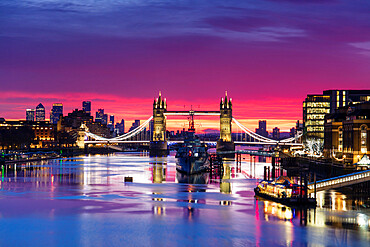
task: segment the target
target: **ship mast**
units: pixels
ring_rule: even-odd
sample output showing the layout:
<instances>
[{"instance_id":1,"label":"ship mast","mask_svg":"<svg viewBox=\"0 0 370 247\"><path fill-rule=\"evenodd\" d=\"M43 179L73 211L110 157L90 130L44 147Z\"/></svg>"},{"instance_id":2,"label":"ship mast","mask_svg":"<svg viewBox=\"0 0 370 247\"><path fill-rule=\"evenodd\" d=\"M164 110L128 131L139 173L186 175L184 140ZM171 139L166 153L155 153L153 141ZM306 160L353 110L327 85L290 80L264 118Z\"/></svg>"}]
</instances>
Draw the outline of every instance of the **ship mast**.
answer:
<instances>
[{"instance_id":1,"label":"ship mast","mask_svg":"<svg viewBox=\"0 0 370 247\"><path fill-rule=\"evenodd\" d=\"M192 107L191 105L191 110L189 112L189 118L188 116L189 123L189 127L188 132L190 132L195 133L194 120L194 112L192 108Z\"/></svg>"}]
</instances>

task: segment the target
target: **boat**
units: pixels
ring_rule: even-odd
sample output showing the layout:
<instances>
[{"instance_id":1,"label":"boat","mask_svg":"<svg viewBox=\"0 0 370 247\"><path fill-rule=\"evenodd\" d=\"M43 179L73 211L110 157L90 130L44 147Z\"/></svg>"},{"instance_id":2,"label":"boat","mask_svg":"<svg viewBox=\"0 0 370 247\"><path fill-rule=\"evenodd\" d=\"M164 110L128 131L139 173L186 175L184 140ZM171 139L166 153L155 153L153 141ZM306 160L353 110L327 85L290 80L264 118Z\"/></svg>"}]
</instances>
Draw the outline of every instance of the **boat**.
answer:
<instances>
[{"instance_id":1,"label":"boat","mask_svg":"<svg viewBox=\"0 0 370 247\"><path fill-rule=\"evenodd\" d=\"M257 186L254 190L256 196L266 199L289 206L298 207L316 207L316 198L310 198L304 194L306 190L304 186L299 185L294 183L289 177L281 176L275 180L271 181L262 180Z\"/></svg>"},{"instance_id":2,"label":"boat","mask_svg":"<svg viewBox=\"0 0 370 247\"><path fill-rule=\"evenodd\" d=\"M208 171L210 166L209 155L207 151L207 146L201 142L199 138L195 134L194 121L193 114L190 114L189 121L189 129L186 137L183 144L178 148L175 158L176 158L176 168L178 172L190 175L204 172Z\"/></svg>"}]
</instances>

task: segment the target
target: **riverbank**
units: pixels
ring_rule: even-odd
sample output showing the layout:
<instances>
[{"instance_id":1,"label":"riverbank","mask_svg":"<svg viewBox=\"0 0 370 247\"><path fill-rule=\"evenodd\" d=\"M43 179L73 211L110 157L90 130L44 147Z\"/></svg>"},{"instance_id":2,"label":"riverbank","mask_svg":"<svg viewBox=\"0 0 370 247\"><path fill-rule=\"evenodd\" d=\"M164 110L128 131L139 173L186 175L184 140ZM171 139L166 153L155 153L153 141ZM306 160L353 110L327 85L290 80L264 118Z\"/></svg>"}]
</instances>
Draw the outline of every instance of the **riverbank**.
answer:
<instances>
[{"instance_id":1,"label":"riverbank","mask_svg":"<svg viewBox=\"0 0 370 247\"><path fill-rule=\"evenodd\" d=\"M84 149L76 148L65 148L63 149L48 149L26 150L6 150L6 153L2 153L2 155L0 158L0 165L21 163L28 162L34 162L53 159L69 157L74 157L86 154L110 154L118 151L114 150L105 148L89 148L88 150Z\"/></svg>"}]
</instances>

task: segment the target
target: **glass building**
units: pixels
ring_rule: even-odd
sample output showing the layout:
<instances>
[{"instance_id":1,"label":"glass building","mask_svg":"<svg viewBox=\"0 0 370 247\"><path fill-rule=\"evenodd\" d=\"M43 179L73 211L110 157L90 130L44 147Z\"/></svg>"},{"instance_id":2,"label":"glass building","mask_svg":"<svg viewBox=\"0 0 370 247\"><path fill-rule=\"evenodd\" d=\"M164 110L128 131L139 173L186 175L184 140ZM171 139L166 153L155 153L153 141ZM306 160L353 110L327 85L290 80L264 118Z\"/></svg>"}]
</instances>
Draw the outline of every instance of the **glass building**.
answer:
<instances>
[{"instance_id":1,"label":"glass building","mask_svg":"<svg viewBox=\"0 0 370 247\"><path fill-rule=\"evenodd\" d=\"M40 103L41 104L37 105L36 110L36 119L34 120L39 121L45 121L45 107Z\"/></svg>"},{"instance_id":2,"label":"glass building","mask_svg":"<svg viewBox=\"0 0 370 247\"><path fill-rule=\"evenodd\" d=\"M330 113L330 95L307 95L307 97L303 103L303 114L304 132L306 135L306 137L311 137L324 138L324 123L325 115Z\"/></svg>"},{"instance_id":3,"label":"glass building","mask_svg":"<svg viewBox=\"0 0 370 247\"><path fill-rule=\"evenodd\" d=\"M98 109L98 111L96 113L95 121L98 122L102 123L104 116L104 109Z\"/></svg>"},{"instance_id":4,"label":"glass building","mask_svg":"<svg viewBox=\"0 0 370 247\"><path fill-rule=\"evenodd\" d=\"M35 121L35 109L26 109L26 121Z\"/></svg>"},{"instance_id":5,"label":"glass building","mask_svg":"<svg viewBox=\"0 0 370 247\"><path fill-rule=\"evenodd\" d=\"M50 122L53 124L57 124L61 116L63 116L63 104L61 103L54 103L50 112Z\"/></svg>"},{"instance_id":6,"label":"glass building","mask_svg":"<svg viewBox=\"0 0 370 247\"><path fill-rule=\"evenodd\" d=\"M91 113L91 102L89 101L83 101L82 106L83 108L81 109L90 115Z\"/></svg>"}]
</instances>

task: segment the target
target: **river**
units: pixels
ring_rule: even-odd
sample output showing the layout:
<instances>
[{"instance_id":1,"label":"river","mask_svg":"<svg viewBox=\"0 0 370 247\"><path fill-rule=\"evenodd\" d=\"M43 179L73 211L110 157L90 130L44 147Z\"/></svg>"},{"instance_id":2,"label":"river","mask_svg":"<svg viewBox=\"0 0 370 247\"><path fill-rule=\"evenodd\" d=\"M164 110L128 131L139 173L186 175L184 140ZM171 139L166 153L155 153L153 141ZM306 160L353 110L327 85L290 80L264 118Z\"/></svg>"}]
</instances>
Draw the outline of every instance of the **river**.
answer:
<instances>
[{"instance_id":1,"label":"river","mask_svg":"<svg viewBox=\"0 0 370 247\"><path fill-rule=\"evenodd\" d=\"M243 156L241 172L237 171L234 161L225 162L225 172L222 178L211 178L205 175L190 178L181 176L176 171L174 154L163 158L151 158L145 153L117 153L112 155L100 155L58 159L12 165L3 168L0 187L0 246L191 246L368 246L370 241L370 210L365 207L362 201L337 191L318 192L318 207L314 210L300 211L271 202L255 199L253 189L258 181L263 175L263 166L268 165L269 159L256 160L255 172L248 155ZM133 182L124 182L124 177L132 177Z\"/></svg>"}]
</instances>

